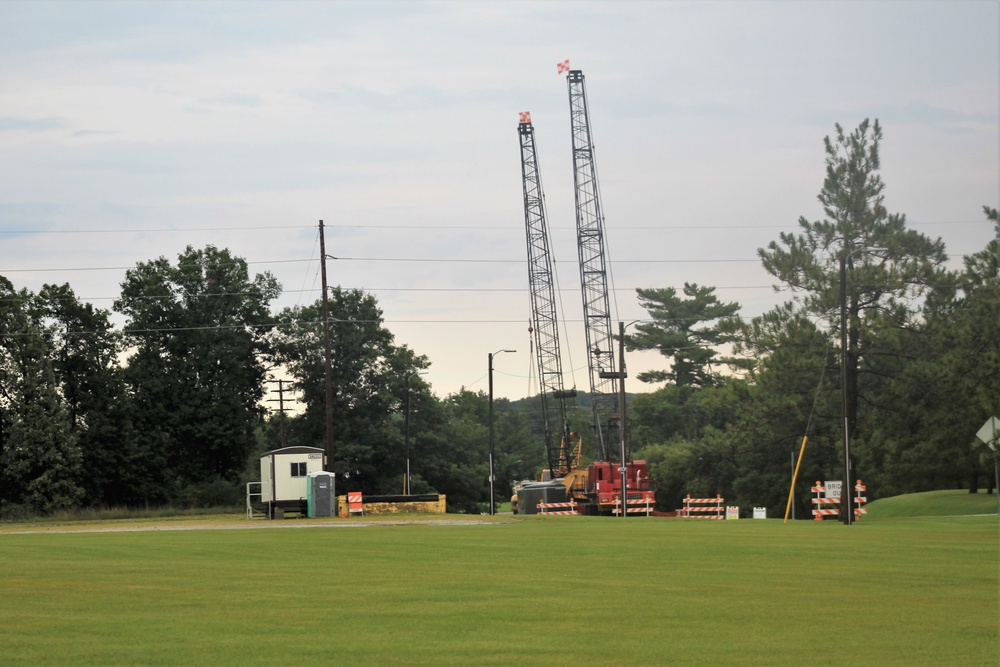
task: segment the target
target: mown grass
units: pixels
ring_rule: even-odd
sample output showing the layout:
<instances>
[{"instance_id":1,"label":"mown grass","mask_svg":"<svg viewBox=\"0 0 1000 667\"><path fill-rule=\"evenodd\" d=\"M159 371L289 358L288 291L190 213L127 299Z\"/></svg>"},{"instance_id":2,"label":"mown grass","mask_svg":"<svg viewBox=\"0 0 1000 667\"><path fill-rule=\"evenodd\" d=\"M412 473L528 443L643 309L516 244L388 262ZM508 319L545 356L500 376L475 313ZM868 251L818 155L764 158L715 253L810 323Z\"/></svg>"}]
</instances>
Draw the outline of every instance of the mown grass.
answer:
<instances>
[{"instance_id":1,"label":"mown grass","mask_svg":"<svg viewBox=\"0 0 1000 667\"><path fill-rule=\"evenodd\" d=\"M516 517L501 522L475 519L455 524L383 522L361 527L360 520L257 522L252 530L152 530L141 532L0 534L0 653L4 665L576 665L773 665L810 663L828 665L995 665L998 652L998 522L995 517L862 521L848 528L838 523L762 521L710 522L670 519L614 519L571 517Z\"/></svg>"},{"instance_id":2,"label":"mown grass","mask_svg":"<svg viewBox=\"0 0 1000 667\"><path fill-rule=\"evenodd\" d=\"M152 521L175 521L227 515L236 518L245 516L245 509L237 507L180 508L168 506L145 508L113 507L84 508L58 511L51 514L27 517L7 518L0 520L0 530L63 526L70 526L95 523L124 522L148 523Z\"/></svg>"},{"instance_id":3,"label":"mown grass","mask_svg":"<svg viewBox=\"0 0 1000 667\"><path fill-rule=\"evenodd\" d=\"M896 496L877 500L868 507L868 519L941 516L968 516L994 514L998 514L998 504L997 495L988 493L981 489L977 494L971 494L966 490L942 490Z\"/></svg>"}]
</instances>

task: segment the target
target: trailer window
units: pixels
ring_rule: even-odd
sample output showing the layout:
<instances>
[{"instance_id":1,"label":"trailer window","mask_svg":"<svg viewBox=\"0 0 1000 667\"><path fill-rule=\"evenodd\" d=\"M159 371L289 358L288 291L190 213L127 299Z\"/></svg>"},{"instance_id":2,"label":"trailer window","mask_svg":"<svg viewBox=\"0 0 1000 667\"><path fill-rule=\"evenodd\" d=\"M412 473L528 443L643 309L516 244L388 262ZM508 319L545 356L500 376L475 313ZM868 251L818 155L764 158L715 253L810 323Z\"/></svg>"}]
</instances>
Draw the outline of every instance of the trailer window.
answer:
<instances>
[{"instance_id":1,"label":"trailer window","mask_svg":"<svg viewBox=\"0 0 1000 667\"><path fill-rule=\"evenodd\" d=\"M307 462L291 462L291 477L305 477L307 474Z\"/></svg>"}]
</instances>

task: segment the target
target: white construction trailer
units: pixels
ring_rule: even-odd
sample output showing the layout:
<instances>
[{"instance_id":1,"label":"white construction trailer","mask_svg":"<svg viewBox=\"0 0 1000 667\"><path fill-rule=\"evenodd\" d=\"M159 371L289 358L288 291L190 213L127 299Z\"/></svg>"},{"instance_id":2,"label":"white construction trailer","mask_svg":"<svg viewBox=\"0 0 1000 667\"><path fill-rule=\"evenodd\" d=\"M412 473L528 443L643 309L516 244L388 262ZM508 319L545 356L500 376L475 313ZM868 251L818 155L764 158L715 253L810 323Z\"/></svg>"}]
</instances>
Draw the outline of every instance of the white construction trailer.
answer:
<instances>
[{"instance_id":1,"label":"white construction trailer","mask_svg":"<svg viewBox=\"0 0 1000 667\"><path fill-rule=\"evenodd\" d=\"M324 450L314 447L298 446L278 449L266 452L261 455L260 463L261 475L261 503L266 505L268 518L274 518L277 509L282 516L285 510L298 512L305 517L307 513L309 474L324 471Z\"/></svg>"}]
</instances>

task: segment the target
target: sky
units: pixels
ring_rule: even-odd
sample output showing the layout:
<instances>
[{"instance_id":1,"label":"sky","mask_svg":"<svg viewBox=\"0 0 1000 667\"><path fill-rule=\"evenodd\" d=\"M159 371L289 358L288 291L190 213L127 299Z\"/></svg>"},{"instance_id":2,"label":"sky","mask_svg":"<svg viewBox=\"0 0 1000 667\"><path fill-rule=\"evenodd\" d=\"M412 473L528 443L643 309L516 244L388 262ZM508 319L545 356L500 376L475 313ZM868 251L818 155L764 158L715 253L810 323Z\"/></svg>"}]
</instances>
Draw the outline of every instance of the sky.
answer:
<instances>
[{"instance_id":1,"label":"sky","mask_svg":"<svg viewBox=\"0 0 1000 667\"><path fill-rule=\"evenodd\" d=\"M211 244L247 259L252 273L271 272L285 288L273 309L313 303L320 297L318 222L324 220L329 284L373 293L396 342L428 357L431 365L423 379L440 398L463 389L488 391L488 353L511 349L494 357L494 396L516 399L539 391L528 326L530 311L518 125L519 111L531 112L557 276L565 385L589 389L576 249L568 89L556 65L566 59L584 74L604 213L613 325L645 318L635 288L683 287L685 282L715 286L720 300L739 302L743 317L753 317L790 298L761 267L756 250L796 228L798 219L822 220L823 138L870 118L882 124L881 166L886 206L916 230L944 241L953 267L994 235L981 206L1000 206L1000 2L859 2L55 2L6 0L0 5L0 271L17 289L69 283L80 299L110 310L129 266ZM628 354L628 376L667 365L654 351ZM656 389L630 379L628 392Z\"/></svg>"}]
</instances>

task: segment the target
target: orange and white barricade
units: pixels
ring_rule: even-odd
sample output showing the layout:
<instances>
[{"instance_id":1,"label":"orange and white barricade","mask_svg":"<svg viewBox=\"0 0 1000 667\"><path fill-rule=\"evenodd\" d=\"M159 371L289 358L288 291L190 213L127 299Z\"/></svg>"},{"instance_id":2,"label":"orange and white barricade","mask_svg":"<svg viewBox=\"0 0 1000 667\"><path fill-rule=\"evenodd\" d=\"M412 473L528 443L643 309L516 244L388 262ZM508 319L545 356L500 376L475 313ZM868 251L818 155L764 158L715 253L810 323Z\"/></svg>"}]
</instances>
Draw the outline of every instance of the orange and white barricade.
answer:
<instances>
[{"instance_id":1,"label":"orange and white barricade","mask_svg":"<svg viewBox=\"0 0 1000 667\"><path fill-rule=\"evenodd\" d=\"M812 499L813 508L812 512L814 519L821 521L830 516L839 517L840 513L839 505L841 500L840 497L826 497L826 487L818 480L811 490L814 495Z\"/></svg>"},{"instance_id":2,"label":"orange and white barricade","mask_svg":"<svg viewBox=\"0 0 1000 667\"><path fill-rule=\"evenodd\" d=\"M817 481L815 486L811 490L814 495L812 502L814 506L812 512L815 520L823 520L829 516L839 517L842 497L825 497L826 488L821 482ZM859 478L854 488L855 496L853 500L853 513L856 521L868 512L863 506L867 501L867 497L862 494L866 491L866 487Z\"/></svg>"},{"instance_id":3,"label":"orange and white barricade","mask_svg":"<svg viewBox=\"0 0 1000 667\"><path fill-rule=\"evenodd\" d=\"M725 519L725 502L721 495L718 495L714 498L692 498L689 493L684 500L683 516L691 518L710 519L714 519L721 520Z\"/></svg>"},{"instance_id":4,"label":"orange and white barricade","mask_svg":"<svg viewBox=\"0 0 1000 667\"><path fill-rule=\"evenodd\" d=\"M635 515L644 514L651 517L655 504L655 499L651 497L642 498L630 499L626 500L626 513ZM617 516L621 514L621 498L619 496L615 498L615 509L611 511Z\"/></svg>"},{"instance_id":5,"label":"orange and white barricade","mask_svg":"<svg viewBox=\"0 0 1000 667\"><path fill-rule=\"evenodd\" d=\"M348 498L349 514L363 514L363 505L362 492L358 491L356 492L348 492Z\"/></svg>"},{"instance_id":6,"label":"orange and white barricade","mask_svg":"<svg viewBox=\"0 0 1000 667\"><path fill-rule=\"evenodd\" d=\"M861 515L868 513L863 506L867 501L867 497L861 495L866 491L866 487L859 478L855 486L854 511L855 520L861 519Z\"/></svg>"},{"instance_id":7,"label":"orange and white barricade","mask_svg":"<svg viewBox=\"0 0 1000 667\"><path fill-rule=\"evenodd\" d=\"M579 515L578 504L574 501L560 503L538 503L537 506L540 515Z\"/></svg>"}]
</instances>

